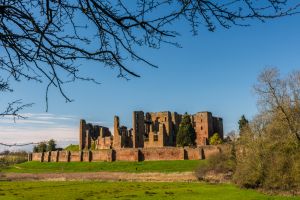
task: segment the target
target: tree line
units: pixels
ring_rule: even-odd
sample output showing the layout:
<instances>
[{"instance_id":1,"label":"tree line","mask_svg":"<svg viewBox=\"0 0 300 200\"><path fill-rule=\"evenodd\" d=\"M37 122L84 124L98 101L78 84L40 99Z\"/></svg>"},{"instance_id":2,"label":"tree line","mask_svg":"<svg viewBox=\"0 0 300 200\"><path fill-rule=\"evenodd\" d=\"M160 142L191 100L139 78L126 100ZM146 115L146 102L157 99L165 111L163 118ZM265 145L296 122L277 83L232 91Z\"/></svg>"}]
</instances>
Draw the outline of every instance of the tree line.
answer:
<instances>
[{"instance_id":1,"label":"tree line","mask_svg":"<svg viewBox=\"0 0 300 200\"><path fill-rule=\"evenodd\" d=\"M50 139L49 141L44 141L39 143L33 147L33 151L34 153L38 152L42 152L53 151L57 150L57 145L54 139Z\"/></svg>"}]
</instances>

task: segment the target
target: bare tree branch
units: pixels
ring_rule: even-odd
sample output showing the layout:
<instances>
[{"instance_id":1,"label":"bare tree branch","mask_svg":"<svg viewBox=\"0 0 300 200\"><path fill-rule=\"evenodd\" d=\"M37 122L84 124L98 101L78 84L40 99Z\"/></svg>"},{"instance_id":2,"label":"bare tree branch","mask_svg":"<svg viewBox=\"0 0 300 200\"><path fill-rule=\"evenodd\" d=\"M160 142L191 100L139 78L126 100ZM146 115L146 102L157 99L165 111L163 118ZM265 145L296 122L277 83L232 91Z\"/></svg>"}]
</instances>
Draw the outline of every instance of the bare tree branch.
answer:
<instances>
[{"instance_id":1,"label":"bare tree branch","mask_svg":"<svg viewBox=\"0 0 300 200\"><path fill-rule=\"evenodd\" d=\"M0 91L12 91L10 82L26 80L42 83L46 82L46 110L48 110L48 92L50 87L54 87L65 99L67 103L72 101L64 90L64 85L77 80L89 81L99 84L95 77L97 76L87 77L81 75L82 68L81 61L94 61L96 68L99 64L117 70L118 76L128 79L127 76L140 77L134 70L134 65L140 62L152 67L158 67L139 54L140 48L148 47L157 49L164 43L179 46L176 42L176 38L179 34L176 30L176 22L180 20L186 21L191 25L191 29L195 35L202 25L213 32L218 27L229 28L233 26L248 26L252 20L262 21L295 14L299 12L300 4L287 0L227 0L223 1L211 0L139 0L135 2L122 0L13 0L0 0L0 69L1 73L0 82Z\"/></svg>"},{"instance_id":2,"label":"bare tree branch","mask_svg":"<svg viewBox=\"0 0 300 200\"><path fill-rule=\"evenodd\" d=\"M22 100L20 99L21 100L17 100L10 103L8 103L8 105L5 110L1 113L0 112L0 117L5 117L9 116L13 118L14 122L17 119L24 119L27 118L22 115L23 114L18 114L24 109L30 107L34 104L33 103L27 104L22 104Z\"/></svg>"}]
</instances>

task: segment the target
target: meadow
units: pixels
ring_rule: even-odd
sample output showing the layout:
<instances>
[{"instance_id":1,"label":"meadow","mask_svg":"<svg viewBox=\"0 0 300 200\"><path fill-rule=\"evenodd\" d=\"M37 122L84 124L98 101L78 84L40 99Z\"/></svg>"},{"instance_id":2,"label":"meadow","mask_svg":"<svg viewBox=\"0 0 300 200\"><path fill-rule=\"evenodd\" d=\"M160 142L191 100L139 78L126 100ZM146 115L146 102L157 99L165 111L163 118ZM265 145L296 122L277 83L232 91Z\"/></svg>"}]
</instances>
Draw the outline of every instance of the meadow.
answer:
<instances>
[{"instance_id":1,"label":"meadow","mask_svg":"<svg viewBox=\"0 0 300 200\"><path fill-rule=\"evenodd\" d=\"M52 162L48 163L44 162L43 163L34 161L30 162L27 162L10 166L1 170L2 172L37 173L49 173L53 172L57 173L62 172L66 173L69 172L98 172L102 171L117 172L129 172L133 173L152 172L170 173L171 172L184 172L193 171L197 168L205 165L208 162L205 160L183 160L181 161L156 161L134 162L68 162Z\"/></svg>"},{"instance_id":2,"label":"meadow","mask_svg":"<svg viewBox=\"0 0 300 200\"><path fill-rule=\"evenodd\" d=\"M300 197L289 197L265 195L253 190L249 190L241 189L229 184L225 184L215 185L203 183L167 183L135 182L98 182L92 181L72 182L25 182L0 182L0 200L30 199L66 199L70 200L103 199L118 199L122 200L129 199L162 199L166 200L170 199L191 200L197 199L206 200L213 200L217 199L228 200L236 200L240 199L247 200L300 200Z\"/></svg>"}]
</instances>

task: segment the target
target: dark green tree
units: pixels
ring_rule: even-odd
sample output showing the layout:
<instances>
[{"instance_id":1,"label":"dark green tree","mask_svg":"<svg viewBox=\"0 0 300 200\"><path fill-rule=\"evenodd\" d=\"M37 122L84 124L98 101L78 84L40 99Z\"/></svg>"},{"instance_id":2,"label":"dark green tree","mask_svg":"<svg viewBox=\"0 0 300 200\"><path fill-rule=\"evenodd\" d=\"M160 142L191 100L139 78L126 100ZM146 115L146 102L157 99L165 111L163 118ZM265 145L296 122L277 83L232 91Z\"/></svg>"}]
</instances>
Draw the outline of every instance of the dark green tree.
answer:
<instances>
[{"instance_id":1,"label":"dark green tree","mask_svg":"<svg viewBox=\"0 0 300 200\"><path fill-rule=\"evenodd\" d=\"M195 131L192 125L190 117L187 113L185 113L180 124L179 129L177 134L176 143L177 141L177 146L181 146L181 147L194 145L195 143L196 136Z\"/></svg>"},{"instance_id":2,"label":"dark green tree","mask_svg":"<svg viewBox=\"0 0 300 200\"><path fill-rule=\"evenodd\" d=\"M47 150L47 143L45 142L40 142L37 146L38 153L39 152L46 152Z\"/></svg>"},{"instance_id":3,"label":"dark green tree","mask_svg":"<svg viewBox=\"0 0 300 200\"><path fill-rule=\"evenodd\" d=\"M55 151L56 149L56 143L54 139L50 139L47 143L47 147L46 150L49 151Z\"/></svg>"},{"instance_id":4,"label":"dark green tree","mask_svg":"<svg viewBox=\"0 0 300 200\"><path fill-rule=\"evenodd\" d=\"M243 128L247 127L249 125L249 121L246 119L245 115L242 115L240 120L238 121L239 127L240 132L242 132Z\"/></svg>"},{"instance_id":5,"label":"dark green tree","mask_svg":"<svg viewBox=\"0 0 300 200\"><path fill-rule=\"evenodd\" d=\"M36 146L33 147L33 151L34 153L38 152L38 147Z\"/></svg>"}]
</instances>

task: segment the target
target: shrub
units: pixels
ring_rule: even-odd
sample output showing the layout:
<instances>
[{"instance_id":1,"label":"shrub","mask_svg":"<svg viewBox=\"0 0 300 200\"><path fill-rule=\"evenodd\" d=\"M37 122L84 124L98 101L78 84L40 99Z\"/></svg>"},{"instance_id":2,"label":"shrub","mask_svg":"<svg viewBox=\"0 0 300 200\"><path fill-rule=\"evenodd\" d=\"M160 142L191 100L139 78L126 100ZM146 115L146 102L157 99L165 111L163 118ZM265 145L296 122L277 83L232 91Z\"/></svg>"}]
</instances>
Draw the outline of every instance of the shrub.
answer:
<instances>
[{"instance_id":1,"label":"shrub","mask_svg":"<svg viewBox=\"0 0 300 200\"><path fill-rule=\"evenodd\" d=\"M24 162L28 161L27 160L27 153L24 151L20 151L16 152L9 152L3 153L5 154L0 153L0 169L3 168L7 167L7 166Z\"/></svg>"},{"instance_id":2,"label":"shrub","mask_svg":"<svg viewBox=\"0 0 300 200\"><path fill-rule=\"evenodd\" d=\"M250 188L258 188L258 187L269 190L281 190L290 191L300 189L300 146L296 139L292 135L286 134L286 130L284 127L280 127L276 121L271 121L263 132L257 133L254 129L249 129L248 132L244 132L239 141L239 152L237 155L237 164L235 173L233 178L234 182L243 187Z\"/></svg>"},{"instance_id":3,"label":"shrub","mask_svg":"<svg viewBox=\"0 0 300 200\"><path fill-rule=\"evenodd\" d=\"M211 172L216 174L220 174L220 173L228 175L228 174L231 176L235 170L236 161L235 160L235 156L231 154L235 151L231 149L235 147L233 146L232 145L230 149L228 148L220 153L213 155L207 159L207 164L204 166L199 167L196 171L196 175L200 180L204 180L208 172Z\"/></svg>"},{"instance_id":4,"label":"shrub","mask_svg":"<svg viewBox=\"0 0 300 200\"><path fill-rule=\"evenodd\" d=\"M223 142L218 133L215 133L209 140L209 144L214 145L222 144Z\"/></svg>"}]
</instances>

